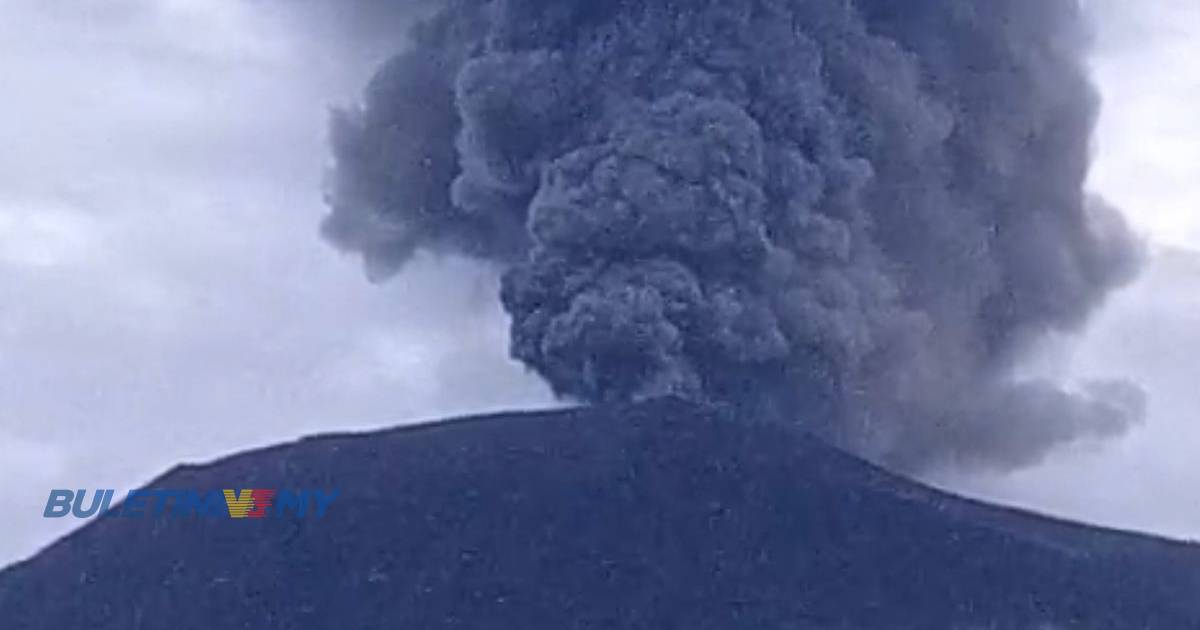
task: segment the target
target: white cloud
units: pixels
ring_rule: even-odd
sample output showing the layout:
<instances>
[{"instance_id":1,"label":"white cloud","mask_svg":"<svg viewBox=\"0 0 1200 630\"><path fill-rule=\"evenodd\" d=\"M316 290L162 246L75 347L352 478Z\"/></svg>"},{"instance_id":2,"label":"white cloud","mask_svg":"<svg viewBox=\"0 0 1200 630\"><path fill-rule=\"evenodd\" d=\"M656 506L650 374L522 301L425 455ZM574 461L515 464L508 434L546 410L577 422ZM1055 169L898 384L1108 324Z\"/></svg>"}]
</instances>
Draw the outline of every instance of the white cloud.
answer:
<instances>
[{"instance_id":1,"label":"white cloud","mask_svg":"<svg viewBox=\"0 0 1200 630\"><path fill-rule=\"evenodd\" d=\"M327 107L350 96L370 68L352 68L339 42L319 39L320 29L303 30L279 5L235 0L117 0L97 4L13 0L0 4L0 84L5 85L5 114L0 121L0 297L0 492L11 498L0 526L0 564L31 553L71 523L42 520L41 509L51 486L129 489L181 461L196 461L313 432L369 428L449 414L546 403L544 387L507 358L495 270L461 261L425 259L396 283L369 285L357 264L318 240Z\"/></svg>"},{"instance_id":2,"label":"white cloud","mask_svg":"<svg viewBox=\"0 0 1200 630\"><path fill-rule=\"evenodd\" d=\"M1093 64L1105 104L1099 126L1097 159L1090 184L1123 208L1139 228L1160 243L1200 249L1200 140L1200 118L1195 115L1194 106L1200 99L1200 6L1191 0L1158 0L1152 3L1134 3L1111 0L1100 0L1092 5L1098 32L1097 52Z\"/></svg>"},{"instance_id":3,"label":"white cloud","mask_svg":"<svg viewBox=\"0 0 1200 630\"><path fill-rule=\"evenodd\" d=\"M0 201L0 265L46 267L81 263L96 255L96 251L101 245L103 227L92 218L72 208L54 205L40 207Z\"/></svg>"}]
</instances>

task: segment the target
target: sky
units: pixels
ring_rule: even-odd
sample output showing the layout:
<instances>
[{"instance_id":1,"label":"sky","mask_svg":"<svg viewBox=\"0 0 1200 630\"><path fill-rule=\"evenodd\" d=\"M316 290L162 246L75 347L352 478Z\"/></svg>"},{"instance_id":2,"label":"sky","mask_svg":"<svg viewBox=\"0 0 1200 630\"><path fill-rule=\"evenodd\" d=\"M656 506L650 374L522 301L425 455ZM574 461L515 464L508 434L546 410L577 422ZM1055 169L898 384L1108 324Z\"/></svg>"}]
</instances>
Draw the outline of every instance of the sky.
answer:
<instances>
[{"instance_id":1,"label":"sky","mask_svg":"<svg viewBox=\"0 0 1200 630\"><path fill-rule=\"evenodd\" d=\"M507 323L496 299L496 272L478 263L428 256L385 285L368 284L357 262L319 240L329 107L352 102L376 64L401 45L404 17L372 10L379 0L108 0L0 0L0 235L0 488L7 506L0 518L0 565L27 557L77 523L40 516L50 488L133 488L181 462L203 462L231 452L320 432L365 430L448 415L554 405L545 387L506 356ZM1094 377L1130 378L1147 388L1151 406L1146 423L1121 441L1073 446L1040 466L1008 475L944 471L929 480L953 490L1072 518L1188 538L1200 537L1200 462L1194 455L1200 429L1194 419L1196 355L1200 354L1200 214L1190 206L1200 195L1200 119L1189 110L1200 94L1200 7L1191 0L1088 0L1098 36L1093 63L1104 101L1091 187L1121 207L1151 244L1151 259L1140 281L1115 296L1082 335L1050 341L1029 368L1067 380Z\"/></svg>"},{"instance_id":2,"label":"sky","mask_svg":"<svg viewBox=\"0 0 1200 630\"><path fill-rule=\"evenodd\" d=\"M1200 541L1200 416L1196 374L1200 373L1200 188L1200 118L1194 113L1200 94L1200 4L1190 0L1158 0L1138 4L1122 0L1087 0L1097 39L1091 65L1104 102L1095 143L1095 161L1088 186L1119 206L1150 246L1150 258L1139 280L1115 295L1078 338L1054 340L1042 348L1033 368L1068 379L1120 377L1140 384L1150 396L1146 422L1124 439L1098 444L1081 444L1059 453L1040 466L1006 475L967 475L952 471L934 479L938 485L984 498L1081 520Z\"/></svg>"}]
</instances>

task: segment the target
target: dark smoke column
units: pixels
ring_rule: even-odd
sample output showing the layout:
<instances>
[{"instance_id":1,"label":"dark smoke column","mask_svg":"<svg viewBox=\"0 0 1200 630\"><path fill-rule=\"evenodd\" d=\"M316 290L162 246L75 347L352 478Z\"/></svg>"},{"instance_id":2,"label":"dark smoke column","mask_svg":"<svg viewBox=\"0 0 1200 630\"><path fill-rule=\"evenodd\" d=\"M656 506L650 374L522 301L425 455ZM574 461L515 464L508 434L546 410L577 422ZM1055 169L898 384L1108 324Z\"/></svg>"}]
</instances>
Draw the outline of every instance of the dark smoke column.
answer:
<instances>
[{"instance_id":1,"label":"dark smoke column","mask_svg":"<svg viewBox=\"0 0 1200 630\"><path fill-rule=\"evenodd\" d=\"M1073 391L1013 374L1021 354L1047 332L1074 329L1136 267L1137 249L1118 213L1082 193L1097 102L1082 62L1086 36L1073 0L722 0L457 0L415 30L412 46L378 71L361 108L336 115L332 134L336 162L325 234L339 247L362 254L373 277L386 278L420 249L470 255L505 266L502 302L512 318L512 352L564 396L587 401L629 400L671 394L743 406L751 413L802 421L829 438L883 463L910 469L939 463L1019 467L1074 438L1119 434L1142 413L1141 391L1124 383L1092 383Z\"/></svg>"}]
</instances>

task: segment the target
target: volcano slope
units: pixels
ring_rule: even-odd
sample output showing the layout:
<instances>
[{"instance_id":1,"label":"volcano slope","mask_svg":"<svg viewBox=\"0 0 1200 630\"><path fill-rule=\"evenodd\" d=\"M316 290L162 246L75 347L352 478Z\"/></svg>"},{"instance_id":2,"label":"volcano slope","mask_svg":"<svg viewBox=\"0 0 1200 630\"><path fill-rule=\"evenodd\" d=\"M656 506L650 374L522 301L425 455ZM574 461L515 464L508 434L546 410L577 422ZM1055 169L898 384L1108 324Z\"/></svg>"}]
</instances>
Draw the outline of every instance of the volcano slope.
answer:
<instances>
[{"instance_id":1,"label":"volcano slope","mask_svg":"<svg viewBox=\"0 0 1200 630\"><path fill-rule=\"evenodd\" d=\"M0 627L6 629L431 629L562 630L577 628L714 630L1059 628L1200 629L1200 554L1193 546L1066 523L960 499L893 476L784 426L743 421L726 411L661 400L635 406L497 415L362 435L326 436L234 456L210 465L179 467L148 485L152 488L337 488L342 493L322 519L280 516L258 520L165 517L135 520L108 514L0 575Z\"/></svg>"}]
</instances>

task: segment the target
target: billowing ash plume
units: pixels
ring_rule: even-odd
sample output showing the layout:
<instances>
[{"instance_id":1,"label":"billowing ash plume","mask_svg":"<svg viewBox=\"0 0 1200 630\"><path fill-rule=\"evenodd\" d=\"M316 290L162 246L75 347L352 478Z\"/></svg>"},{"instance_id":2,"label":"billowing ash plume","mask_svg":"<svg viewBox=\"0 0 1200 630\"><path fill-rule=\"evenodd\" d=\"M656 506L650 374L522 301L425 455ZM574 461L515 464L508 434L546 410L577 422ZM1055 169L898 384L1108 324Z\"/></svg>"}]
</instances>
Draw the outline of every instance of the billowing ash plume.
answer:
<instances>
[{"instance_id":1,"label":"billowing ash plume","mask_svg":"<svg viewBox=\"0 0 1200 630\"><path fill-rule=\"evenodd\" d=\"M362 254L373 277L385 278L421 249L467 254L506 266L502 302L512 318L512 352L566 397L588 401L628 400L669 394L742 405L757 414L798 419L829 438L888 465L909 469L943 462L1015 467L1033 462L1054 446L1082 437L1118 434L1141 414L1141 391L1122 383L1092 383L1068 392L1049 383L1015 379L1015 363L1040 335L1078 326L1109 290L1133 273L1138 252L1118 213L1082 194L1097 100L1082 63L1085 39L1078 8L1072 0L688 0L457 0L415 30L410 48L378 71L361 108L336 114L331 133L336 161L325 233L337 245Z\"/></svg>"}]
</instances>

